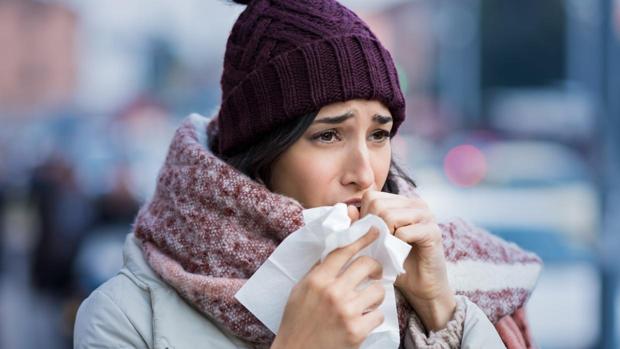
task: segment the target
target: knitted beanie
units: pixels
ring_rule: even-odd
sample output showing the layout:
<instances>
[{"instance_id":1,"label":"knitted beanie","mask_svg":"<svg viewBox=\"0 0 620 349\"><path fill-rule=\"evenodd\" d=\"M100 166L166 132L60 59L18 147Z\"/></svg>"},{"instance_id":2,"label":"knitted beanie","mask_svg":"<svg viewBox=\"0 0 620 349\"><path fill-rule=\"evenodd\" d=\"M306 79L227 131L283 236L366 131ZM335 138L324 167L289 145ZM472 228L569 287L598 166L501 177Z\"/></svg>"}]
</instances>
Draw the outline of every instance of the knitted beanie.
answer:
<instances>
[{"instance_id":1,"label":"knitted beanie","mask_svg":"<svg viewBox=\"0 0 620 349\"><path fill-rule=\"evenodd\" d=\"M394 120L392 135L405 118L405 102L399 85L396 68L389 53L382 45L364 22L354 13L334 0L233 0L248 5L237 19L228 38L224 60L224 68L221 80L222 98L219 113L209 127L211 150L216 154L230 156L240 152L259 141L268 132L289 121L318 110L327 104L355 99L377 100L385 104L391 112Z\"/></svg>"}]
</instances>

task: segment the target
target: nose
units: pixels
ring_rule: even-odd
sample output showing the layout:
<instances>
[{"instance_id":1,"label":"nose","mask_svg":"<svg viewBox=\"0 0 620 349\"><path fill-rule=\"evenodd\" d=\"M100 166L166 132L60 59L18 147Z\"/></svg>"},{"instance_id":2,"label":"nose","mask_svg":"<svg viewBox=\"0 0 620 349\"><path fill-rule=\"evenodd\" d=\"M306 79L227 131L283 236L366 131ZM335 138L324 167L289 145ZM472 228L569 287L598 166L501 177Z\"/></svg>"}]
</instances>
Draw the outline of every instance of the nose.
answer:
<instances>
[{"instance_id":1,"label":"nose","mask_svg":"<svg viewBox=\"0 0 620 349\"><path fill-rule=\"evenodd\" d=\"M374 173L371 159L371 155L367 146L364 141L364 143L356 146L349 150L345 156L344 165L344 172L342 178L342 184L346 186L354 185L358 188L354 189L361 190L366 189L373 185L374 181Z\"/></svg>"}]
</instances>

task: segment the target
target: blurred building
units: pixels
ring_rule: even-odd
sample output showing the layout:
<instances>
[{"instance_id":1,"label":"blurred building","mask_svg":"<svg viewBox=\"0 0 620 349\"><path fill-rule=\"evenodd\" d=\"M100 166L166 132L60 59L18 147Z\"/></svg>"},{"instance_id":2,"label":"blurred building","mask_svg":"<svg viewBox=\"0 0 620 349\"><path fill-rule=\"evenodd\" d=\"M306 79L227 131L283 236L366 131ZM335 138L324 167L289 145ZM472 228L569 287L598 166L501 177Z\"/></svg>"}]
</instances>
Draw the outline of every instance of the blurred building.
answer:
<instances>
[{"instance_id":1,"label":"blurred building","mask_svg":"<svg viewBox=\"0 0 620 349\"><path fill-rule=\"evenodd\" d=\"M76 68L75 41L77 17L73 11L63 5L32 0L2 0L0 4L0 61L0 112L0 117L14 113L28 112L64 103L72 96L76 78Z\"/></svg>"}]
</instances>

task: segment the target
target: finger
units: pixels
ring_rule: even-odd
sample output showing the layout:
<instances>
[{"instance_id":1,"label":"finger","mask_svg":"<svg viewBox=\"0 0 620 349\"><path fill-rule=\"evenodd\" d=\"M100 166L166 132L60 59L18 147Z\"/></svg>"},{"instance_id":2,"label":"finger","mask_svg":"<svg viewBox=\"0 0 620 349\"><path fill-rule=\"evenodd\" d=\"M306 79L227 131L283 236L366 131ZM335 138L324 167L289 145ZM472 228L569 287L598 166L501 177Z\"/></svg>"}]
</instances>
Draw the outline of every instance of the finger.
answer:
<instances>
[{"instance_id":1,"label":"finger","mask_svg":"<svg viewBox=\"0 0 620 349\"><path fill-rule=\"evenodd\" d=\"M329 253L323 262L321 268L327 270L325 271L334 277L338 274L346 263L356 254L364 248L371 244L379 235L378 231L373 227L367 233L351 244L336 249Z\"/></svg>"},{"instance_id":2,"label":"finger","mask_svg":"<svg viewBox=\"0 0 620 349\"><path fill-rule=\"evenodd\" d=\"M384 321L384 315L382 311L378 308L374 310L367 313L359 318L356 322L357 322L355 326L360 329L361 333L368 334L381 325Z\"/></svg>"},{"instance_id":3,"label":"finger","mask_svg":"<svg viewBox=\"0 0 620 349\"><path fill-rule=\"evenodd\" d=\"M368 214L376 214L381 211L396 208L404 208L408 207L413 208L417 207L413 201L409 198L395 194L379 192L377 193L370 193L362 197L362 201L360 205L360 217L363 217Z\"/></svg>"},{"instance_id":4,"label":"finger","mask_svg":"<svg viewBox=\"0 0 620 349\"><path fill-rule=\"evenodd\" d=\"M364 217L369 211L369 207L373 201L374 201L380 197L387 198L386 194L390 195L394 195L394 194L379 192L381 191L373 191L369 190L364 193L361 199L360 208L360 217Z\"/></svg>"},{"instance_id":5,"label":"finger","mask_svg":"<svg viewBox=\"0 0 620 349\"><path fill-rule=\"evenodd\" d=\"M360 216L359 215L359 211L357 207L353 205L348 205L347 210L348 208L348 215L351 220L352 223L358 220Z\"/></svg>"},{"instance_id":6,"label":"finger","mask_svg":"<svg viewBox=\"0 0 620 349\"><path fill-rule=\"evenodd\" d=\"M431 247L442 241L441 231L435 223L428 223L426 224L418 224L405 226L397 229L394 236L405 242L416 245L420 247Z\"/></svg>"},{"instance_id":7,"label":"finger","mask_svg":"<svg viewBox=\"0 0 620 349\"><path fill-rule=\"evenodd\" d=\"M401 195L382 192L368 191L363 194L360 209L360 217L363 217L367 214L372 213L376 214L382 210L393 208L402 208L407 207L412 208L429 209L427 203L419 197L408 197Z\"/></svg>"},{"instance_id":8,"label":"finger","mask_svg":"<svg viewBox=\"0 0 620 349\"><path fill-rule=\"evenodd\" d=\"M377 280L382 278L383 272L383 266L376 260L367 256L360 256L354 260L338 278L336 282L342 286L349 289L354 289L363 281L369 278Z\"/></svg>"},{"instance_id":9,"label":"finger","mask_svg":"<svg viewBox=\"0 0 620 349\"><path fill-rule=\"evenodd\" d=\"M431 213L427 210L414 208L393 208L389 209L385 209L375 214L384 220L391 233L394 233L398 228L409 225L421 223L425 223L431 219L432 217Z\"/></svg>"},{"instance_id":10,"label":"finger","mask_svg":"<svg viewBox=\"0 0 620 349\"><path fill-rule=\"evenodd\" d=\"M308 274L312 272L317 268L318 268L320 264L320 260L316 262L310 269L307 273Z\"/></svg>"},{"instance_id":11,"label":"finger","mask_svg":"<svg viewBox=\"0 0 620 349\"><path fill-rule=\"evenodd\" d=\"M306 273L304 276L304 279L314 273L320 273L319 269L321 265L321 264L320 260L313 265L311 267Z\"/></svg>"},{"instance_id":12,"label":"finger","mask_svg":"<svg viewBox=\"0 0 620 349\"><path fill-rule=\"evenodd\" d=\"M366 288L358 293L358 294L351 302L351 306L355 309L359 309L362 314L373 310L379 307L382 303L385 298L385 289L383 285L379 282L375 281Z\"/></svg>"}]
</instances>

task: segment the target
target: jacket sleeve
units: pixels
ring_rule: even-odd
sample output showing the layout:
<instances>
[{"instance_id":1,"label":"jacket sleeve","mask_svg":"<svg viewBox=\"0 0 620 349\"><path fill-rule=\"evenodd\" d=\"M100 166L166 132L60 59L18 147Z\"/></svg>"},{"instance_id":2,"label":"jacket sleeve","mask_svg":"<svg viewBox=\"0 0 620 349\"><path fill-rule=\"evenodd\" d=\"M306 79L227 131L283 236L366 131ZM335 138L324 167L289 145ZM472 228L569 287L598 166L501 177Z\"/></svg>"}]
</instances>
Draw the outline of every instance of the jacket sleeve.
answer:
<instances>
[{"instance_id":1,"label":"jacket sleeve","mask_svg":"<svg viewBox=\"0 0 620 349\"><path fill-rule=\"evenodd\" d=\"M134 348L147 349L149 347L132 324L126 315L112 299L103 292L96 290L80 305L77 315L74 331L74 349L91 348L100 349L107 348Z\"/></svg>"},{"instance_id":2,"label":"jacket sleeve","mask_svg":"<svg viewBox=\"0 0 620 349\"><path fill-rule=\"evenodd\" d=\"M488 319L479 307L465 296L457 295L457 307L452 318L444 329L434 332L427 333L421 321L414 312L409 319L408 327L403 344L405 349L415 349L438 348L453 349L460 348L464 349L485 348L505 348L505 347L495 328Z\"/></svg>"}]
</instances>

